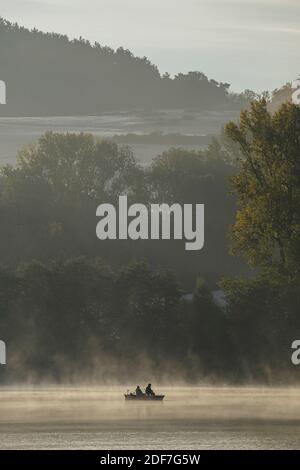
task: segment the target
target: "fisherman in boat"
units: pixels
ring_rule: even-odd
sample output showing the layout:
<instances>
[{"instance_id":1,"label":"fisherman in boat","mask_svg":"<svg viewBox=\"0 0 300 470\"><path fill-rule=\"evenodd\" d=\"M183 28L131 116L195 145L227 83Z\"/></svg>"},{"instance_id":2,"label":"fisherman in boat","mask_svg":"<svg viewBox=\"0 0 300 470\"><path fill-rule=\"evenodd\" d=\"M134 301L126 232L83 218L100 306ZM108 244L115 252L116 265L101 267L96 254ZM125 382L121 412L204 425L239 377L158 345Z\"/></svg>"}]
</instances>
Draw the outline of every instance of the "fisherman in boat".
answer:
<instances>
[{"instance_id":1,"label":"fisherman in boat","mask_svg":"<svg viewBox=\"0 0 300 470\"><path fill-rule=\"evenodd\" d=\"M136 389L135 393L136 391L136 396L137 396L139 397L144 395L139 385L137 385Z\"/></svg>"},{"instance_id":2,"label":"fisherman in boat","mask_svg":"<svg viewBox=\"0 0 300 470\"><path fill-rule=\"evenodd\" d=\"M149 383L145 390L146 395L149 397L155 396L155 394L151 387L151 383L150 385Z\"/></svg>"}]
</instances>

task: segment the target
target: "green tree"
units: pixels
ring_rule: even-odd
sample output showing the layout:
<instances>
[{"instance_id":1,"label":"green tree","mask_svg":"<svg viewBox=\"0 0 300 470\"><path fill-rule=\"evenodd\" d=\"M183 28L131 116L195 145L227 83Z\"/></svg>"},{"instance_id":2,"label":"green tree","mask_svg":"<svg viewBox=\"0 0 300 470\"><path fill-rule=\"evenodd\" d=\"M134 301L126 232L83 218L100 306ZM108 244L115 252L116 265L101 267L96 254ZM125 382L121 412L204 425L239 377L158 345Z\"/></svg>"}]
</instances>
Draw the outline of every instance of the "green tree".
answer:
<instances>
[{"instance_id":1,"label":"green tree","mask_svg":"<svg viewBox=\"0 0 300 470\"><path fill-rule=\"evenodd\" d=\"M117 203L119 194L127 194L129 198L143 201L145 190L143 186L143 172L137 164L131 150L127 147L123 147L109 141L99 141L89 134L62 134L48 132L40 138L36 144L25 148L19 152L16 167L8 165L1 169L0 208L2 223L2 241L16 247L7 258L9 252L3 248L4 261L26 261L32 258L43 259L59 255L80 255L100 248L95 236L95 217L96 207L103 202ZM20 245L18 240L23 240Z\"/></svg>"},{"instance_id":2,"label":"green tree","mask_svg":"<svg viewBox=\"0 0 300 470\"><path fill-rule=\"evenodd\" d=\"M12 181L8 186L12 189L16 183L18 189L21 184L34 188L46 187L53 200L61 204L72 204L72 207L79 205L86 201L107 201L116 200L118 196L124 192L131 194L133 185L137 183L137 174L139 169L132 152L128 147L118 145L110 141L98 141L90 134L83 133L79 134L66 133L68 134L47 132L38 140L37 144L23 148L18 154L17 167L6 166L1 173Z\"/></svg>"},{"instance_id":3,"label":"green tree","mask_svg":"<svg viewBox=\"0 0 300 470\"><path fill-rule=\"evenodd\" d=\"M232 232L234 252L244 254L251 264L285 273L290 277L299 275L300 245L300 161L299 157L300 145L300 107L291 103L283 104L275 114L271 115L267 108L267 101L263 99L252 103L250 110L241 113L239 124L229 123L226 127L226 133L239 146L240 154L240 171L232 179L233 191L237 195L238 209Z\"/></svg>"}]
</instances>

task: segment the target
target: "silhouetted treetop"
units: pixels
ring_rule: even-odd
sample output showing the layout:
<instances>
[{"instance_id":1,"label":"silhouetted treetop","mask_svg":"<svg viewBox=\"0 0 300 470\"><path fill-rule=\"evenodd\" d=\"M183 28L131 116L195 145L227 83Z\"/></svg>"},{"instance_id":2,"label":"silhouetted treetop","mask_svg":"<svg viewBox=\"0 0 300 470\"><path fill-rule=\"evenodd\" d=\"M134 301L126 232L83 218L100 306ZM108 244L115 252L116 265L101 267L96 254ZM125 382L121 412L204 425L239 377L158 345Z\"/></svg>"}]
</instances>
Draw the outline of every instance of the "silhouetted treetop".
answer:
<instances>
[{"instance_id":1,"label":"silhouetted treetop","mask_svg":"<svg viewBox=\"0 0 300 470\"><path fill-rule=\"evenodd\" d=\"M0 60L1 80L5 80L7 85L7 105L0 108L0 114L19 115L97 114L104 111L128 109L167 108L227 109L240 108L246 101L239 96L229 93L229 84L210 80L203 72L195 71L184 74L180 73L172 79L169 74L161 75L157 67L146 57L137 57L130 51L121 47L115 50L97 42L93 43L81 37L70 40L66 35L55 33L45 33L35 28L31 30L0 18Z\"/></svg>"}]
</instances>

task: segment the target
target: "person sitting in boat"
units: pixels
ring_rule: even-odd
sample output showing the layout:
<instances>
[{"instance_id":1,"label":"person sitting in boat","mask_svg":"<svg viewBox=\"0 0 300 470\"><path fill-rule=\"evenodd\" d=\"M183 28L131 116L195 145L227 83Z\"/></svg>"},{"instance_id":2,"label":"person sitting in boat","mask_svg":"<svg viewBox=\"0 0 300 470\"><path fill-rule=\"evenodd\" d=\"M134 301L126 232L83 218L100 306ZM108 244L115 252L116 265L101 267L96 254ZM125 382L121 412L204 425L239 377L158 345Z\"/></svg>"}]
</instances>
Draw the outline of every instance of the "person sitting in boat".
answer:
<instances>
[{"instance_id":1,"label":"person sitting in boat","mask_svg":"<svg viewBox=\"0 0 300 470\"><path fill-rule=\"evenodd\" d=\"M137 385L136 392L136 396L143 396L144 395L139 385Z\"/></svg>"},{"instance_id":2,"label":"person sitting in boat","mask_svg":"<svg viewBox=\"0 0 300 470\"><path fill-rule=\"evenodd\" d=\"M152 396L156 395L155 394L151 387L151 384L147 384L149 385L147 386L145 392L148 397Z\"/></svg>"}]
</instances>

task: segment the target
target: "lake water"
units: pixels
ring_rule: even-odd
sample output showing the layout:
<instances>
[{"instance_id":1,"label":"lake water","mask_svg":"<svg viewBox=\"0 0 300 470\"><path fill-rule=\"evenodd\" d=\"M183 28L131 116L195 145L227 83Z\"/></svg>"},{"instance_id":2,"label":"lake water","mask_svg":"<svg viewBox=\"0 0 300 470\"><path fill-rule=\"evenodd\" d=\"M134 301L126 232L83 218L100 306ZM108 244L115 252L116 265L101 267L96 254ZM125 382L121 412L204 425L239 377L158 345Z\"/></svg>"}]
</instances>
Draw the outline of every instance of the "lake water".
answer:
<instances>
[{"instance_id":1,"label":"lake water","mask_svg":"<svg viewBox=\"0 0 300 470\"><path fill-rule=\"evenodd\" d=\"M237 117L237 112L231 112L187 113L181 110L175 111L157 112L152 114L134 113L105 114L97 116L45 117L23 117L15 118L0 117L0 165L8 163L15 164L17 151L24 145L34 142L46 131L61 132L88 132L100 137L110 137L116 134L138 133L147 134L157 131L168 133L178 133L197 135L218 134L225 123ZM149 164L153 158L170 147L170 145L150 144L133 144L132 147L138 160L143 164ZM204 148L199 145L181 145L188 149L195 149Z\"/></svg>"},{"instance_id":2,"label":"lake water","mask_svg":"<svg viewBox=\"0 0 300 470\"><path fill-rule=\"evenodd\" d=\"M248 387L242 388L220 387L155 387L166 395L165 402L139 403L125 402L123 394L127 387L119 387L41 388L1 388L0 393L0 449L163 449L300 449L300 389L292 388L264 388Z\"/></svg>"}]
</instances>

